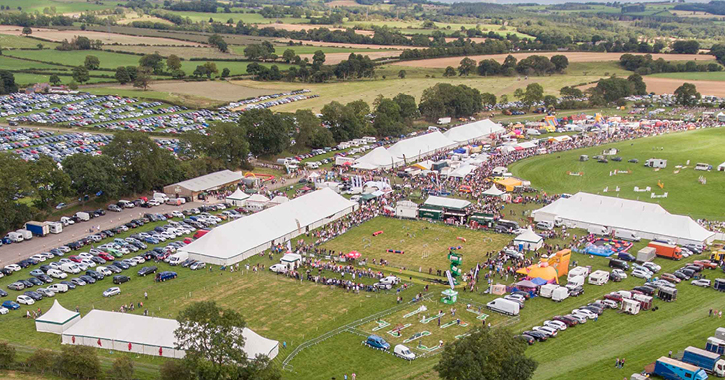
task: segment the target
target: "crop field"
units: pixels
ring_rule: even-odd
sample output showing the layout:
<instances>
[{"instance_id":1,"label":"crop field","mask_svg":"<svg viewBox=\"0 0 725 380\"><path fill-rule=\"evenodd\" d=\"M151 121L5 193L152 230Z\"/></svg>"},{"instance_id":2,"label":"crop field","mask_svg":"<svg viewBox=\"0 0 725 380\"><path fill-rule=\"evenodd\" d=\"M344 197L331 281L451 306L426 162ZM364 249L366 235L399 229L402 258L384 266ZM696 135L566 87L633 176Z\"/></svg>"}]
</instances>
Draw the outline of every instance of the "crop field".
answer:
<instances>
[{"instance_id":1,"label":"crop field","mask_svg":"<svg viewBox=\"0 0 725 380\"><path fill-rule=\"evenodd\" d=\"M301 18L286 17L280 18L265 18L261 15L257 13L211 13L187 11L166 11L169 13L175 14L185 18L189 18L193 22L208 22L210 18L215 21L226 22L230 19L232 19L234 24L241 20L246 24L274 24L278 19L286 23L290 23L305 24L309 23L309 19Z\"/></svg>"},{"instance_id":2,"label":"crop field","mask_svg":"<svg viewBox=\"0 0 725 380\"><path fill-rule=\"evenodd\" d=\"M70 40L76 36L85 36L92 40L100 40L105 44L140 45L138 44L153 45L192 46L198 46L198 43L167 38L151 37L143 37L128 35L93 31L69 30L61 30L38 28L31 28L34 30L30 36L54 42L59 42L65 39ZM22 28L16 26L4 25L0 27L0 34L19 36L21 35Z\"/></svg>"},{"instance_id":3,"label":"crop field","mask_svg":"<svg viewBox=\"0 0 725 380\"><path fill-rule=\"evenodd\" d=\"M184 46L153 46L131 45L104 45L103 50L115 52L127 52L137 54L152 54L156 52L165 57L167 57L172 54L176 55L183 59L197 58L214 59L224 59L237 58L242 59L245 57L227 53L223 53L217 49L204 46L200 47Z\"/></svg>"},{"instance_id":4,"label":"crop field","mask_svg":"<svg viewBox=\"0 0 725 380\"><path fill-rule=\"evenodd\" d=\"M644 80L647 85L648 91L660 94L665 93L672 94L682 83L686 82L694 84L699 92L703 95L725 96L725 88L721 85L725 78L725 73L719 72L713 73L674 73L658 74L650 76L645 76Z\"/></svg>"},{"instance_id":5,"label":"crop field","mask_svg":"<svg viewBox=\"0 0 725 380\"><path fill-rule=\"evenodd\" d=\"M602 53L580 52L533 52L529 53L516 53L512 54L518 61L531 55L539 55L549 57L556 55L566 55L570 63L586 63L612 61L618 61L623 53ZM460 60L465 57L445 57L411 61L402 61L394 64L401 66L408 66L426 68L444 68L448 66L458 67ZM707 56L692 54L651 54L654 60L661 58L672 61L688 61L693 60L700 61L710 61L714 60L714 56ZM494 59L501 62L510 54L495 54L497 55L488 55L470 56L469 58L479 61L485 59ZM637 53L631 53L629 54L640 55Z\"/></svg>"},{"instance_id":6,"label":"crop field","mask_svg":"<svg viewBox=\"0 0 725 380\"><path fill-rule=\"evenodd\" d=\"M696 131L677 133L590 148L539 156L518 162L510 166L511 173L519 177L531 181L533 186L548 192L571 193L582 191L658 203L672 213L689 215L695 218L711 218L717 220L725 213L725 204L720 200L725 187L725 173L715 171L709 172L693 170L694 164L701 162L711 164L715 167L724 161L719 149L725 141L725 137L720 129L705 129ZM593 159L583 162L579 161L579 155L586 154L591 157L602 153L603 148L619 148L618 156L622 157L622 162L599 163ZM658 171L643 167L644 161L650 158L668 159L667 167ZM650 199L650 193L662 194L668 192L668 198ZM638 193L633 191L635 186L641 188L650 187L652 192ZM628 174L608 175L613 170L632 171ZM583 177L570 176L566 172L583 172ZM701 175L708 180L704 186L697 181ZM632 158L640 160L638 164L626 162ZM657 185L658 180L665 185L661 190ZM678 171L678 165L686 166ZM603 190L608 187L609 191L605 194ZM616 187L620 188L619 192L615 191Z\"/></svg>"},{"instance_id":7,"label":"crop field","mask_svg":"<svg viewBox=\"0 0 725 380\"><path fill-rule=\"evenodd\" d=\"M53 48L58 45L55 42L43 41L33 38L21 37L21 36L5 34L0 34L0 46L4 49L14 49L25 48L23 49L37 48L37 44L41 44L45 47Z\"/></svg>"},{"instance_id":8,"label":"crop field","mask_svg":"<svg viewBox=\"0 0 725 380\"><path fill-rule=\"evenodd\" d=\"M225 102L228 102L275 93L269 90L258 89L247 87L237 84L232 84L225 81L203 82L166 82L161 81L153 83L149 88L152 91L181 95L198 96Z\"/></svg>"},{"instance_id":9,"label":"crop field","mask_svg":"<svg viewBox=\"0 0 725 380\"><path fill-rule=\"evenodd\" d=\"M116 4L124 0L97 4L94 2L87 2L84 0L0 0L0 4L9 7L15 11L20 6L23 11L42 12L46 8L55 7L56 13L73 13L115 8Z\"/></svg>"},{"instance_id":10,"label":"crop field","mask_svg":"<svg viewBox=\"0 0 725 380\"><path fill-rule=\"evenodd\" d=\"M380 49L405 50L419 48L414 46L396 45L383 45L367 44L345 43L317 41L301 40L277 39L276 42L286 45L290 40L296 44L300 44L301 43L305 45L325 47L336 47L358 49Z\"/></svg>"},{"instance_id":11,"label":"crop field","mask_svg":"<svg viewBox=\"0 0 725 380\"><path fill-rule=\"evenodd\" d=\"M506 27L502 28L501 25L496 25L469 23L455 23L435 22L436 28L423 28L423 23L419 21L414 22L390 20L382 21L347 21L342 24L346 27L358 27L367 28L388 26L386 27L396 29L405 34L430 34L434 31L439 31L448 34L456 31L460 31L462 27L468 29L478 29L485 32L491 31L504 36L507 34L514 34L522 38L529 38L532 36L517 32L513 27Z\"/></svg>"}]
</instances>

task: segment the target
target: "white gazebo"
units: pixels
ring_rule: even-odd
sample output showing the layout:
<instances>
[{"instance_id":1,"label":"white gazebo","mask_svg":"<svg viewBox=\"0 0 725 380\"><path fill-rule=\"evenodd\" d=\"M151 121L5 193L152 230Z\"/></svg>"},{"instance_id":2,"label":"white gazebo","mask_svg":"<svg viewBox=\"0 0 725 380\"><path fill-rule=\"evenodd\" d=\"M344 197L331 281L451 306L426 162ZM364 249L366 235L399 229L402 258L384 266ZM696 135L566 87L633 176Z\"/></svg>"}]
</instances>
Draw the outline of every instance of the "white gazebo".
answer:
<instances>
[{"instance_id":1,"label":"white gazebo","mask_svg":"<svg viewBox=\"0 0 725 380\"><path fill-rule=\"evenodd\" d=\"M80 320L80 313L68 310L59 304L57 300L55 300L51 308L39 317L35 319L36 331L41 332L47 332L57 334L61 334Z\"/></svg>"},{"instance_id":2,"label":"white gazebo","mask_svg":"<svg viewBox=\"0 0 725 380\"><path fill-rule=\"evenodd\" d=\"M227 202L235 206L236 206L240 207L244 205L246 199L250 197L249 195L245 193L239 188L235 191L235 192L230 195L226 197Z\"/></svg>"},{"instance_id":3,"label":"white gazebo","mask_svg":"<svg viewBox=\"0 0 725 380\"><path fill-rule=\"evenodd\" d=\"M725 162L721 163L717 168L717 171L725 171Z\"/></svg>"},{"instance_id":4,"label":"white gazebo","mask_svg":"<svg viewBox=\"0 0 725 380\"><path fill-rule=\"evenodd\" d=\"M496 184L492 184L491 188L481 193L485 196L490 196L499 197L506 193L507 192L498 189L495 185Z\"/></svg>"},{"instance_id":5,"label":"white gazebo","mask_svg":"<svg viewBox=\"0 0 725 380\"><path fill-rule=\"evenodd\" d=\"M514 240L514 244L517 248L520 247L524 250L534 251L540 249L543 245L543 237L535 233L531 229L527 229L517 236Z\"/></svg>"}]
</instances>

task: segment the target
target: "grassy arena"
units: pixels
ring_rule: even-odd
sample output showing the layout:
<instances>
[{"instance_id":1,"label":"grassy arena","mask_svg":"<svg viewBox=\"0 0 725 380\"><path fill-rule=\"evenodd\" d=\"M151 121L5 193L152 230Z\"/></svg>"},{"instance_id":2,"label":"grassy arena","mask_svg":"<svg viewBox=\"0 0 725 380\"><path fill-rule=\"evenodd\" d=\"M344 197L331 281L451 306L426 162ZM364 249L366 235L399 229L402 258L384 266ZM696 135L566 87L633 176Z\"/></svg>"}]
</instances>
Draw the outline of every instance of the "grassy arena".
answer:
<instances>
[{"instance_id":1,"label":"grassy arena","mask_svg":"<svg viewBox=\"0 0 725 380\"><path fill-rule=\"evenodd\" d=\"M721 153L721 147L725 140L725 135L721 129L707 129L695 131L672 134L535 157L512 164L509 169L514 175L531 181L533 186L549 192L564 193L574 193L580 191L602 194L607 186L609 191L606 195L659 203L670 212L689 215L696 218L709 218L719 220L725 212L725 204L721 198L725 185L725 173L713 171L709 172L693 170L694 165L700 162L712 164L714 168L725 160ZM624 158L622 162L597 163L591 157L602 153L602 150L611 147L619 149L618 156ZM657 171L643 166L644 161L650 158L660 158L668 160L667 168ZM650 193L640 193L632 191L635 186L642 188L649 186L655 194L669 193L667 198L650 199ZM609 172L614 170L631 170L631 174L621 174L609 177ZM584 153L590 156L589 161L581 162L578 157ZM570 176L566 172L584 172L582 177ZM704 176L707 180L707 185L701 185L698 181L699 176ZM677 164L688 166L675 174ZM626 162L633 158L640 159L638 164ZM665 184L661 190L657 185L658 180ZM613 191L620 186L620 192Z\"/></svg>"}]
</instances>

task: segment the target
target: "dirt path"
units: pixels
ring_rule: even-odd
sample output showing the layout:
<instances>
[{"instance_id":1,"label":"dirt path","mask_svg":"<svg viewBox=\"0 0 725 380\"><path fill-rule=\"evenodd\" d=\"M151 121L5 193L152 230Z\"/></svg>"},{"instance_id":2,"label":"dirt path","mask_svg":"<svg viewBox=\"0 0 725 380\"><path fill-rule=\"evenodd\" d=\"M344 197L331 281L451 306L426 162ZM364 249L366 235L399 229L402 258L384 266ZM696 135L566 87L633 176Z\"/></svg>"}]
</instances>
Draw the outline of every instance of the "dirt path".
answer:
<instances>
[{"instance_id":1,"label":"dirt path","mask_svg":"<svg viewBox=\"0 0 725 380\"><path fill-rule=\"evenodd\" d=\"M589 62L618 61L623 53L576 52L527 52L525 53L515 53L511 54L519 60L532 55L539 55L549 57L556 55L566 55L570 63L577 62ZM451 57L437 58L413 61L406 61L394 63L395 65L412 67L429 68L444 68L448 66L457 67L464 56ZM689 60L703 61L714 60L713 56L706 55L684 54L651 54L654 60L661 58L672 61L691 61ZM468 56L477 62L484 59L494 59L500 62L504 61L508 54L495 54L493 55L486 55ZM636 55L644 55L639 53L628 53Z\"/></svg>"}]
</instances>

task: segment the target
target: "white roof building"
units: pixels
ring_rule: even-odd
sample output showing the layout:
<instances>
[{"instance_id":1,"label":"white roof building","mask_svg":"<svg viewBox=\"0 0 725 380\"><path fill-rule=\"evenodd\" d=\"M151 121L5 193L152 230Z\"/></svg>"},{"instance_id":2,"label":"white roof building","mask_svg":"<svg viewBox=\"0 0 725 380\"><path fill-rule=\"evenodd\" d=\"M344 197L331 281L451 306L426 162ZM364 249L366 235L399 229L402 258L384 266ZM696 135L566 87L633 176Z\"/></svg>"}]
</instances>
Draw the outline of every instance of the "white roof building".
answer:
<instances>
[{"instance_id":1,"label":"white roof building","mask_svg":"<svg viewBox=\"0 0 725 380\"><path fill-rule=\"evenodd\" d=\"M233 172L229 170L220 171L208 174L177 183L165 186L164 189L164 193L169 194L176 194L179 196L194 196L199 193L204 191L213 190L236 183L242 180L243 176L240 172Z\"/></svg>"},{"instance_id":2,"label":"white roof building","mask_svg":"<svg viewBox=\"0 0 725 380\"><path fill-rule=\"evenodd\" d=\"M199 239L184 247L180 251L187 252L190 258L208 263L220 265L229 265L244 260L249 257L265 250L276 244L282 244L301 234L323 226L352 212L359 205L343 197L328 188L323 188L279 205L217 227Z\"/></svg>"},{"instance_id":3,"label":"white roof building","mask_svg":"<svg viewBox=\"0 0 725 380\"><path fill-rule=\"evenodd\" d=\"M52 307L39 317L35 319L36 331L41 332L47 332L57 334L61 334L65 331L70 328L80 320L80 314L77 312L69 310L60 305L58 301L54 300Z\"/></svg>"},{"instance_id":4,"label":"white roof building","mask_svg":"<svg viewBox=\"0 0 725 380\"><path fill-rule=\"evenodd\" d=\"M468 201L460 199L443 197L433 196L429 196L425 202L424 201L424 206L431 206L449 209L464 209L472 204Z\"/></svg>"},{"instance_id":5,"label":"white roof building","mask_svg":"<svg viewBox=\"0 0 725 380\"><path fill-rule=\"evenodd\" d=\"M250 197L251 196L245 193L240 189L238 187L235 192L230 195L226 197L226 201L231 204L235 206L243 206L246 199Z\"/></svg>"},{"instance_id":6,"label":"white roof building","mask_svg":"<svg viewBox=\"0 0 725 380\"><path fill-rule=\"evenodd\" d=\"M96 309L91 311L77 323L62 333L62 344L83 345L122 352L131 352L148 355L175 358L182 358L186 355L183 349L177 350L174 332L180 326L177 320L137 315L128 313L111 312ZM248 328L244 328L242 334L245 339L245 345L243 349L249 358L253 358L259 354L265 355L272 359L277 356L280 342L264 338Z\"/></svg>"},{"instance_id":7,"label":"white roof building","mask_svg":"<svg viewBox=\"0 0 725 380\"><path fill-rule=\"evenodd\" d=\"M569 198L562 198L538 210L532 212L535 221L554 221L558 219L570 227L587 229L591 226L601 226L613 230L624 229L637 232L641 238L650 240L659 238L675 240L679 244L712 242L716 234L705 229L689 217L671 214L658 204L597 195L580 192Z\"/></svg>"},{"instance_id":8,"label":"white roof building","mask_svg":"<svg viewBox=\"0 0 725 380\"><path fill-rule=\"evenodd\" d=\"M439 131L429 133L420 135L407 139L402 140L393 145L387 150L390 155L396 158L401 159L409 163L417 161L427 156L440 151L450 149L456 146L456 143L447 138Z\"/></svg>"}]
</instances>

